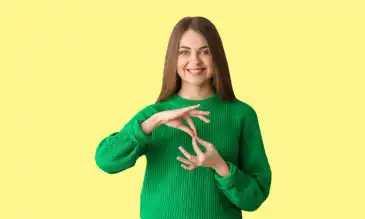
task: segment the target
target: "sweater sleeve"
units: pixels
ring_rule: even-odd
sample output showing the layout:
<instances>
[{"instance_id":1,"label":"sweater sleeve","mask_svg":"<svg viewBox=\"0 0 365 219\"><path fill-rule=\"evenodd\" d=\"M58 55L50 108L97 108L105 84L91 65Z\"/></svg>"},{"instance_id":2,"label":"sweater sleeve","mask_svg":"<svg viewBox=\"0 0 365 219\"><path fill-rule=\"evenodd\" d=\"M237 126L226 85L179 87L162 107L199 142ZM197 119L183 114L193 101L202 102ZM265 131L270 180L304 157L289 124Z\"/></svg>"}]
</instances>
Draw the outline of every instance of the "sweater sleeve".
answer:
<instances>
[{"instance_id":1,"label":"sweater sleeve","mask_svg":"<svg viewBox=\"0 0 365 219\"><path fill-rule=\"evenodd\" d=\"M219 187L229 199L233 203L242 210L247 211L254 211L258 209L268 197L271 185L272 174L269 162L267 157L265 151L257 115L253 108L249 107L244 119L240 139L240 146L239 161L237 166L231 162L226 161L229 167L229 174L223 178L215 172L215 178Z\"/></svg>"},{"instance_id":2,"label":"sweater sleeve","mask_svg":"<svg viewBox=\"0 0 365 219\"><path fill-rule=\"evenodd\" d=\"M96 149L95 156L95 160L98 167L105 172L111 174L115 174L134 166L138 158L143 155L147 153L148 144L151 139L152 134L146 135L143 131L141 127L141 123L147 119L155 113L152 107L148 106L142 110L137 113L131 120L127 122L124 126L119 132L115 132L109 135L102 140L99 144Z\"/></svg>"}]
</instances>

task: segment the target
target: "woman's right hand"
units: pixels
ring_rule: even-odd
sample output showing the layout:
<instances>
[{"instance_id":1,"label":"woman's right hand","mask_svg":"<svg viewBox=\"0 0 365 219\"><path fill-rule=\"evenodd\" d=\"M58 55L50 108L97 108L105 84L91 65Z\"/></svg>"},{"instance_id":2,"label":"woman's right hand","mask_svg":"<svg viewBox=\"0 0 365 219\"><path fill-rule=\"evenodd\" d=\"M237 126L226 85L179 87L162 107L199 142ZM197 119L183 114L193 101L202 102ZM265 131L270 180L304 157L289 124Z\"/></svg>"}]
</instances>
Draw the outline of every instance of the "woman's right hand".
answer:
<instances>
[{"instance_id":1,"label":"woman's right hand","mask_svg":"<svg viewBox=\"0 0 365 219\"><path fill-rule=\"evenodd\" d=\"M190 116L198 118L207 123L211 121L203 116L205 115L209 115L210 113L209 111L205 111L195 110L200 107L200 104L198 104L193 106L182 108L172 110L162 111L158 113L158 117L161 124L164 124L170 127L182 130L188 134L193 137L197 135L197 131L195 126ZM185 126L183 123L183 119L185 119L190 127Z\"/></svg>"}]
</instances>

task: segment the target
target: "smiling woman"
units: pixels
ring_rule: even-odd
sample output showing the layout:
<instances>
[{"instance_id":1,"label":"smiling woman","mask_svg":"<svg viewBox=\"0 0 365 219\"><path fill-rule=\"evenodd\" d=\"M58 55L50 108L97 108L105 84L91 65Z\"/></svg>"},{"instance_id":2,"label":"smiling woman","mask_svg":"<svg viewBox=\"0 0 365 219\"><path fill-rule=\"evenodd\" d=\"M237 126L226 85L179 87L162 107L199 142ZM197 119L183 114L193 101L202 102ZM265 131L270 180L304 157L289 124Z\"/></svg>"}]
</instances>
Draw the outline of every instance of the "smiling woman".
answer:
<instances>
[{"instance_id":1,"label":"smiling woman","mask_svg":"<svg viewBox=\"0 0 365 219\"><path fill-rule=\"evenodd\" d=\"M209 81L212 77L214 73L212 56L211 55L204 36L193 30L189 28L184 34L181 39L180 44L178 57L177 64L177 70L178 74L183 81L182 85L184 86L181 90L189 89L189 87L193 87L199 85L204 86L211 87Z\"/></svg>"},{"instance_id":2,"label":"smiling woman","mask_svg":"<svg viewBox=\"0 0 365 219\"><path fill-rule=\"evenodd\" d=\"M102 170L110 174L118 173L134 166L138 158L144 155L148 158L140 199L140 219L242 219L242 211L256 211L269 196L272 173L265 151L257 113L250 105L236 98L232 88L228 66L220 37L215 27L208 19L201 17L185 17L177 23L171 35L166 55L161 92L155 103L148 105L131 118L120 131L107 135L98 145L95 155L96 164Z\"/></svg>"},{"instance_id":3,"label":"smiling woman","mask_svg":"<svg viewBox=\"0 0 365 219\"><path fill-rule=\"evenodd\" d=\"M203 17L185 17L178 22L175 26L170 37L165 59L165 64L164 68L162 89L158 98L157 102L168 99L172 95L178 92L180 96L192 99L199 99L209 97L214 93L218 93L226 101L236 100L232 86L228 66L222 41L220 36L214 25L207 19ZM195 92L195 97L189 95ZM191 90L188 92L185 90Z\"/></svg>"}]
</instances>

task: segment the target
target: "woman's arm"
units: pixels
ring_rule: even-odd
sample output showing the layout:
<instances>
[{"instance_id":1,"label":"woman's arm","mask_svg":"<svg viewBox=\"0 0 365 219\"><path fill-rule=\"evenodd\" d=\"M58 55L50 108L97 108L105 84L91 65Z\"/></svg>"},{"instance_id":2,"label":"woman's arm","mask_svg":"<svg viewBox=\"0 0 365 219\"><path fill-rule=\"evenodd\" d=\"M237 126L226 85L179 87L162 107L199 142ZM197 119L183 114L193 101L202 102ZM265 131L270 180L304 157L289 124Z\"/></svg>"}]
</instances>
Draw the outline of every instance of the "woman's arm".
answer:
<instances>
[{"instance_id":1,"label":"woman's arm","mask_svg":"<svg viewBox=\"0 0 365 219\"><path fill-rule=\"evenodd\" d=\"M151 107L147 107L136 114L119 132L115 132L104 138L99 144L96 150L95 156L95 160L98 167L105 172L111 174L115 174L134 166L139 157L147 153L147 146L151 138L150 133L160 124L158 116Z\"/></svg>"},{"instance_id":2,"label":"woman's arm","mask_svg":"<svg viewBox=\"0 0 365 219\"><path fill-rule=\"evenodd\" d=\"M216 172L215 177L219 187L230 200L242 210L247 211L256 211L268 197L271 185L272 173L265 151L258 120L257 115L253 108L249 107L243 122L243 126L241 134L240 147L240 158L239 163L237 166L230 162L226 162L229 168L228 176L223 165L223 175Z\"/></svg>"}]
</instances>

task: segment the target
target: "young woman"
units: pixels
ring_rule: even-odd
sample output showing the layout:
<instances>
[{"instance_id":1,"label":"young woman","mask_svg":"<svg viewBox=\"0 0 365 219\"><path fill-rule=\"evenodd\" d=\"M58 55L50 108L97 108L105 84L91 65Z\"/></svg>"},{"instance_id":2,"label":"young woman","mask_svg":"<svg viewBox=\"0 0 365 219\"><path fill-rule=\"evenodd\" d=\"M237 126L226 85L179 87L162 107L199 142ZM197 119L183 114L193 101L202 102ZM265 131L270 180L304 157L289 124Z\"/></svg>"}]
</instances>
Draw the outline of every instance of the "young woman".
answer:
<instances>
[{"instance_id":1,"label":"young woman","mask_svg":"<svg viewBox=\"0 0 365 219\"><path fill-rule=\"evenodd\" d=\"M169 41L164 68L162 90L156 102L142 109L119 131L106 136L97 147L95 157L96 163L100 169L110 174L118 173L134 166L139 156L146 155L147 164L140 199L140 219L242 219L242 211L253 211L259 208L269 195L272 174L270 166L266 155L256 112L251 106L235 97L232 87L229 70L221 39L215 27L208 19L201 17L185 17L176 24Z\"/></svg>"}]
</instances>

